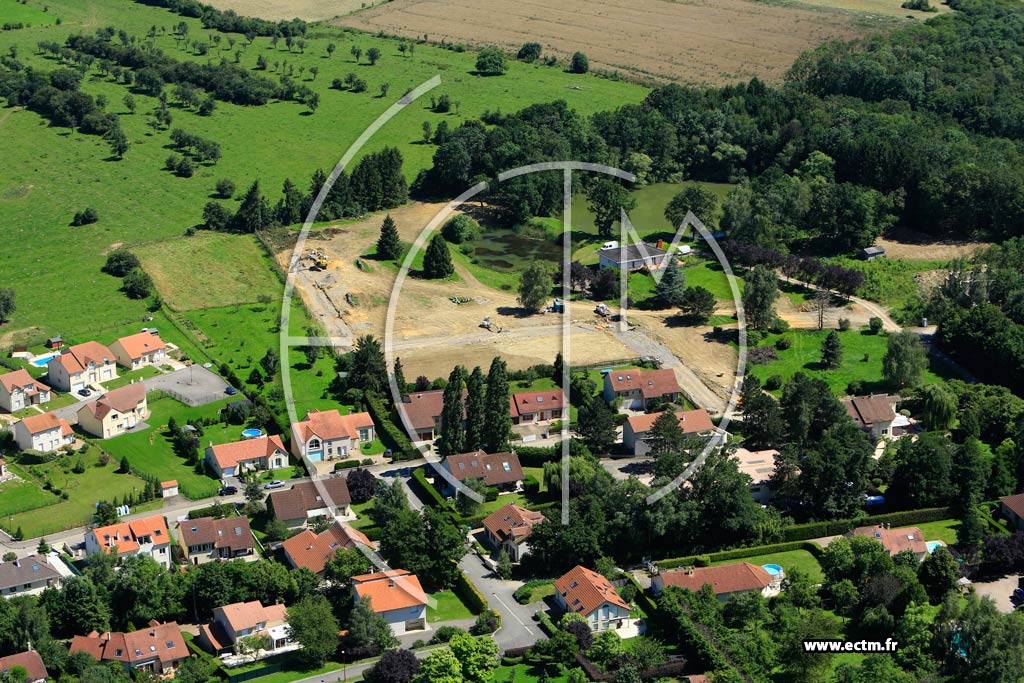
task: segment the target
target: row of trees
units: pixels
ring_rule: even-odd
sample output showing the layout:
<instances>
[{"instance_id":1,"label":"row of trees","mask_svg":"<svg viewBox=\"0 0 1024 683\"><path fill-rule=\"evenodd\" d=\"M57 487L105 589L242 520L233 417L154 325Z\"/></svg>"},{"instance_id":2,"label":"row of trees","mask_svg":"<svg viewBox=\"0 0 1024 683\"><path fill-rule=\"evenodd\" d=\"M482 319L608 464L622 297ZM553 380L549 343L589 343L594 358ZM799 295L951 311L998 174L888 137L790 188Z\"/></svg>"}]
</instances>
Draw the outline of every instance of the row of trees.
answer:
<instances>
[{"instance_id":1,"label":"row of trees","mask_svg":"<svg viewBox=\"0 0 1024 683\"><path fill-rule=\"evenodd\" d=\"M306 35L308 25L301 19L282 20L276 22L248 16L241 16L231 10L225 11L195 0L135 0L141 4L165 8L182 16L201 19L203 27L226 33L238 33L247 36L296 37Z\"/></svg>"},{"instance_id":2,"label":"row of trees","mask_svg":"<svg viewBox=\"0 0 1024 683\"><path fill-rule=\"evenodd\" d=\"M486 377L478 365L469 373L462 365L457 365L450 374L445 388L439 435L436 445L440 454L445 456L482 449L490 454L508 450L511 421L509 413L509 384L506 362L498 356L492 362Z\"/></svg>"}]
</instances>

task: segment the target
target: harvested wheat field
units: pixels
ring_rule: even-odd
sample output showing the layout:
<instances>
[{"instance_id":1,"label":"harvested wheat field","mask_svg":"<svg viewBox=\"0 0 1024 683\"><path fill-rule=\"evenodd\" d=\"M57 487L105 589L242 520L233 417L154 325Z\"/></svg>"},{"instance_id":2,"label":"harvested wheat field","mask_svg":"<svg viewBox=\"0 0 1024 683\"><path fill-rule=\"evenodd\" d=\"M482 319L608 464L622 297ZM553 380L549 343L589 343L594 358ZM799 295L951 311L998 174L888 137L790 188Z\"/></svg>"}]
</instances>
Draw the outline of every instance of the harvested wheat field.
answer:
<instances>
[{"instance_id":1,"label":"harvested wheat field","mask_svg":"<svg viewBox=\"0 0 1024 683\"><path fill-rule=\"evenodd\" d=\"M474 45L496 44L511 51L528 41L540 42L546 53L556 53L564 64L568 56L579 49L588 56L591 69L616 70L632 77L676 81L695 84L722 84L755 76L777 83L800 53L833 38L849 38L891 24L892 19L827 8L750 2L746 0L690 0L675 2L667 0L565 0L556 4L533 0L396 0L335 20L335 24L371 31Z\"/></svg>"},{"instance_id":2,"label":"harvested wheat field","mask_svg":"<svg viewBox=\"0 0 1024 683\"><path fill-rule=\"evenodd\" d=\"M253 16L274 20L298 18L310 21L324 20L350 13L373 4L360 0L204 0L205 3L223 10L233 10L242 16Z\"/></svg>"}]
</instances>

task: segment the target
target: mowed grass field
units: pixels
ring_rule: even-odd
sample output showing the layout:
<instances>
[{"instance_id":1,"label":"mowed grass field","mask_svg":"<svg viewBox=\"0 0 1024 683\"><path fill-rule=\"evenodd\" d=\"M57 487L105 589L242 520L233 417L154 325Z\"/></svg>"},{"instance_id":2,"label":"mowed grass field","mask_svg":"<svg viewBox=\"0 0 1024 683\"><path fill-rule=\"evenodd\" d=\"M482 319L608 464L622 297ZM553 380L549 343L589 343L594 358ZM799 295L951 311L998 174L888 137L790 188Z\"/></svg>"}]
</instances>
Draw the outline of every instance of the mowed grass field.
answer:
<instances>
[{"instance_id":1,"label":"mowed grass field","mask_svg":"<svg viewBox=\"0 0 1024 683\"><path fill-rule=\"evenodd\" d=\"M145 244L132 249L152 278L166 303L176 310L187 310L256 302L262 298L277 299L280 295L281 283L271 270L273 266L254 236L199 231L193 236L184 236Z\"/></svg>"},{"instance_id":2,"label":"mowed grass field","mask_svg":"<svg viewBox=\"0 0 1024 683\"><path fill-rule=\"evenodd\" d=\"M41 6L26 5L13 0L0 0L0 25L10 23L14 24L19 23L27 25L43 25L54 24L57 18L54 14L44 11Z\"/></svg>"},{"instance_id":3,"label":"mowed grass field","mask_svg":"<svg viewBox=\"0 0 1024 683\"><path fill-rule=\"evenodd\" d=\"M780 359L763 364L753 364L748 361L748 371L763 381L776 374L786 381L798 372L824 380L837 395L845 395L847 386L854 381L864 382L863 393L873 393L890 389L882 375L882 360L887 348L887 336L883 334L874 335L858 330L839 332L843 345L842 365L836 370L823 370L820 365L822 343L831 330L791 330L782 335L767 335L761 346L773 346L780 336L785 336L792 341L789 349L776 351ZM943 369L936 365L922 372L922 383L941 381Z\"/></svg>"},{"instance_id":4,"label":"mowed grass field","mask_svg":"<svg viewBox=\"0 0 1024 683\"><path fill-rule=\"evenodd\" d=\"M74 334L142 318L146 303L129 300L119 292L120 281L100 272L107 251L116 247L178 237L197 223L218 179L231 178L242 192L256 178L272 203L277 201L284 178L290 178L305 192L316 168L330 169L354 140L405 91L439 74L443 82L431 95L448 94L458 107L447 115L431 112L429 96L410 105L374 136L362 153L396 145L405 157L404 172L410 180L431 161L435 146L421 143L423 121L435 127L443 120L453 127L488 110L513 111L536 102L563 99L584 114L644 99L646 88L591 76L574 76L550 67L513 63L506 77L484 78L473 75L476 56L424 44L404 58L398 51L398 41L318 26L306 40L305 52L272 46L269 38L259 38L249 47L240 35L234 35L242 66L254 69L261 54L271 65L265 75L276 80L273 64L295 66L295 78L320 94L320 106L313 116L295 102L275 102L255 108L218 102L214 114L205 118L182 108L171 98L172 126L218 142L223 158L214 166L200 165L192 178L179 178L163 169L170 141L170 131L155 132L147 124L158 101L135 92L136 113L130 114L122 101L130 89L91 69L84 77L83 90L107 99L107 110L118 114L132 146L121 161L111 160L107 143L100 138L53 127L33 112L8 108L0 110L5 163L0 171L0 238L18 247L0 252L0 270L4 281L16 283L18 310L0 332L0 345L24 337L37 341L52 333ZM198 21L127 0L47 0L49 14L62 20L61 25L38 26L0 33L0 51L6 54L12 46L24 63L51 71L59 65L37 54L36 44L41 40L61 42L69 35L111 25L143 38L152 26L168 30L154 39L156 46L181 60L235 59L225 36L205 57L177 47L169 30L184 21L193 39L213 36ZM195 292L185 303L194 307L222 304L222 294L192 273L169 296L181 299L183 290ZM353 72L368 83L367 93L330 90L331 80ZM96 208L101 220L90 226L70 227L71 214L86 207ZM350 49L377 47L383 53L377 65L356 64ZM180 252L156 252L148 261L164 260L164 272L173 275ZM102 304L88 307L61 305L83 297ZM387 98L377 97L384 82L391 87ZM325 47L333 41L338 48L330 59ZM29 7L42 8L43 0L29 0ZM224 203L234 211L237 197Z\"/></svg>"}]
</instances>

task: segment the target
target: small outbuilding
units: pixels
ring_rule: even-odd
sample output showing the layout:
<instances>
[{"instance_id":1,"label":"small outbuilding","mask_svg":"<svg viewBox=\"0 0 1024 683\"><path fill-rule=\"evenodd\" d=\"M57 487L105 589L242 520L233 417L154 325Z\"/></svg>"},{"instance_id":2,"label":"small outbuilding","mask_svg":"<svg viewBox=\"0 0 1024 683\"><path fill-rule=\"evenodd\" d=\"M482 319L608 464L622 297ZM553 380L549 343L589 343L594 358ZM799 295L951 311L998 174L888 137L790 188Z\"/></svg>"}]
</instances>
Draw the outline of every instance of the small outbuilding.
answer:
<instances>
[{"instance_id":1,"label":"small outbuilding","mask_svg":"<svg viewBox=\"0 0 1024 683\"><path fill-rule=\"evenodd\" d=\"M886 252L884 248L877 246L871 246L863 249L862 254L863 258L869 261L884 257Z\"/></svg>"},{"instance_id":2,"label":"small outbuilding","mask_svg":"<svg viewBox=\"0 0 1024 683\"><path fill-rule=\"evenodd\" d=\"M179 489L177 480L169 480L161 482L161 492L162 498L170 498L179 495Z\"/></svg>"}]
</instances>

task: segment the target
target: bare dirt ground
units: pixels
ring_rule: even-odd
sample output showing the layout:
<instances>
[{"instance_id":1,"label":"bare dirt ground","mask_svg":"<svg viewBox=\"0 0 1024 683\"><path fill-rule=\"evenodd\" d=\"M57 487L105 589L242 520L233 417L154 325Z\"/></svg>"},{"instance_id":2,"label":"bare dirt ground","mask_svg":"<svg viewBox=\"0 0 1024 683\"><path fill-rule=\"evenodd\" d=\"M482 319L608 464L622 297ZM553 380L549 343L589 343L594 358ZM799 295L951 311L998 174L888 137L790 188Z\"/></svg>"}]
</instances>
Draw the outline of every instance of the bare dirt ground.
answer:
<instances>
[{"instance_id":1,"label":"bare dirt ground","mask_svg":"<svg viewBox=\"0 0 1024 683\"><path fill-rule=\"evenodd\" d=\"M244 16L253 16L273 20L298 18L310 21L328 19L350 13L369 6L374 3L368 1L354 0L205 0L207 4L223 10L231 9Z\"/></svg>"},{"instance_id":2,"label":"bare dirt ground","mask_svg":"<svg viewBox=\"0 0 1024 683\"><path fill-rule=\"evenodd\" d=\"M512 51L528 40L541 43L545 53L555 53L563 63L576 49L587 53L591 69L616 70L635 77L699 84L719 84L757 77L769 82L778 82L800 53L832 39L845 39L885 27L896 20L883 17L867 23L863 13L830 8L730 0L564 0L557 4L536 0L396 0L335 20L335 24L370 31L448 41L478 46L495 44Z\"/></svg>"},{"instance_id":3,"label":"bare dirt ground","mask_svg":"<svg viewBox=\"0 0 1024 683\"><path fill-rule=\"evenodd\" d=\"M972 241L948 240L937 240L932 236L904 230L876 239L876 245L886 248L886 257L911 260L945 260L961 257L969 257L977 250L987 248L992 243Z\"/></svg>"}]
</instances>

